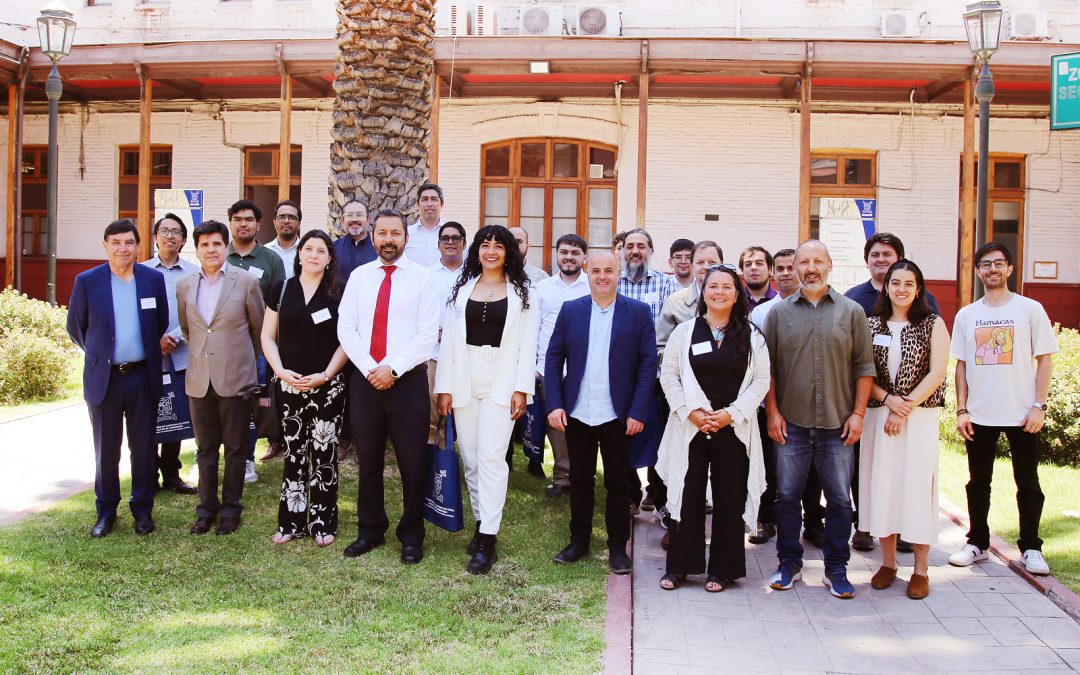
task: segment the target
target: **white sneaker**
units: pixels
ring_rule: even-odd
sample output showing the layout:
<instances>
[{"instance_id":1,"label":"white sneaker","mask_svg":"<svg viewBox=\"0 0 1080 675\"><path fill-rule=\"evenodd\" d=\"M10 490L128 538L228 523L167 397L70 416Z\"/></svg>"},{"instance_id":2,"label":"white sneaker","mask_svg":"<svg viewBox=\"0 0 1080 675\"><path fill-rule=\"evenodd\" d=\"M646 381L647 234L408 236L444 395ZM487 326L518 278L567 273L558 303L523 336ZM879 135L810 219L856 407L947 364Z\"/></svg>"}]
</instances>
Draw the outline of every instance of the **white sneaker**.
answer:
<instances>
[{"instance_id":1,"label":"white sneaker","mask_svg":"<svg viewBox=\"0 0 1080 675\"><path fill-rule=\"evenodd\" d=\"M670 522L670 513L666 506L662 506L655 510L654 515L662 528L663 529L667 530Z\"/></svg>"},{"instance_id":2,"label":"white sneaker","mask_svg":"<svg viewBox=\"0 0 1080 675\"><path fill-rule=\"evenodd\" d=\"M972 565L973 563L987 559L987 554L978 547L971 544L965 544L960 551L950 556L949 563L955 566L964 567Z\"/></svg>"},{"instance_id":3,"label":"white sneaker","mask_svg":"<svg viewBox=\"0 0 1080 675\"><path fill-rule=\"evenodd\" d=\"M198 466L196 465L190 469L187 479L187 482L194 485L198 484L199 477L199 473Z\"/></svg>"},{"instance_id":4,"label":"white sneaker","mask_svg":"<svg viewBox=\"0 0 1080 675\"><path fill-rule=\"evenodd\" d=\"M1050 569L1048 564L1042 554L1039 550L1030 549L1023 552L1023 557L1026 570L1031 574L1036 575L1050 575Z\"/></svg>"},{"instance_id":5,"label":"white sneaker","mask_svg":"<svg viewBox=\"0 0 1080 675\"><path fill-rule=\"evenodd\" d=\"M244 479L244 483L248 484L256 482L258 480L258 476L256 472L256 466L254 461L248 460L246 462L246 469Z\"/></svg>"}]
</instances>

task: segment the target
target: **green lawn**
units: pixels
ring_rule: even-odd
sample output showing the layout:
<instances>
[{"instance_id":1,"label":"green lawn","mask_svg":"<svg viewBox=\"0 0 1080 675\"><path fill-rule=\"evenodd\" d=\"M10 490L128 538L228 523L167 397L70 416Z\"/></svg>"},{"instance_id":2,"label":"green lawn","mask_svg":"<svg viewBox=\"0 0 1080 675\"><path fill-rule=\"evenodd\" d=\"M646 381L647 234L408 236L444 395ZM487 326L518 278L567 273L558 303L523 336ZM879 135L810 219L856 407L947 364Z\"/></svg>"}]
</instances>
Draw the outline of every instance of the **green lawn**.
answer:
<instances>
[{"instance_id":1,"label":"green lawn","mask_svg":"<svg viewBox=\"0 0 1080 675\"><path fill-rule=\"evenodd\" d=\"M72 359L62 391L60 396L13 405L0 406L0 423L6 422L72 404L82 399L82 375L83 361L81 357Z\"/></svg>"},{"instance_id":2,"label":"green lawn","mask_svg":"<svg viewBox=\"0 0 1080 675\"><path fill-rule=\"evenodd\" d=\"M473 528L454 535L429 525L423 563L402 566L392 527L401 511L396 467L388 466L387 496L392 526L387 545L360 559L344 559L342 549L355 538L357 481L354 456L342 473L340 535L334 545L320 550L307 538L275 548L269 540L275 528L281 460L259 466L260 481L245 488L243 526L237 534L226 537L188 535L196 498L162 492L154 510L159 530L147 537L135 537L123 505L115 533L99 541L87 536L94 519L93 491L68 499L48 511L0 531L0 671L312 671L597 672L602 655L607 573L600 516L592 559L573 566L556 566L551 558L567 541L568 501L543 497L544 484L524 473L525 462L519 451L499 541L500 560L489 577L467 575L464 548ZM190 452L185 455L185 474L192 461Z\"/></svg>"},{"instance_id":3,"label":"green lawn","mask_svg":"<svg viewBox=\"0 0 1080 675\"><path fill-rule=\"evenodd\" d=\"M1039 470L1040 482L1046 497L1039 534L1044 539L1043 552L1055 576L1075 591L1080 593L1080 519L1065 516L1063 512L1080 510L1080 469L1047 465L1042 465ZM995 463L989 523L991 531L1015 547L1019 533L1014 481L1010 460L998 458ZM961 445L942 441L940 486L942 494L961 509L966 511L965 486L969 476L966 455Z\"/></svg>"}]
</instances>

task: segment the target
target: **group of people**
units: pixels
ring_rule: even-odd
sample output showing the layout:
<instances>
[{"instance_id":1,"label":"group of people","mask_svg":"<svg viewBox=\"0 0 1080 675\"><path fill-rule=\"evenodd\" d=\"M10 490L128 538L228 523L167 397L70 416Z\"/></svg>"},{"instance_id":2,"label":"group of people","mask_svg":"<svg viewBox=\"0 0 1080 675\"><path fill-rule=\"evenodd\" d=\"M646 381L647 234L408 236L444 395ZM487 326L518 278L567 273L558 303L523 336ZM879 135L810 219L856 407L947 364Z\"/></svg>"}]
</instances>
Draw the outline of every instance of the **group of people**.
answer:
<instances>
[{"instance_id":1,"label":"group of people","mask_svg":"<svg viewBox=\"0 0 1080 675\"><path fill-rule=\"evenodd\" d=\"M96 538L112 531L120 498L118 470L122 426L126 420L132 467L131 509L137 534L153 532L152 508L155 489L193 490L179 475L179 443L155 445L154 427L163 384L183 380L197 444L198 500L192 534L235 532L241 522L243 489L253 445L251 392L269 386L280 426L264 460L282 454L284 465L275 546L306 535L324 547L337 537L339 464L353 448L359 465L358 534L343 555L359 557L384 544L389 524L384 497L384 454L389 439L399 469L403 506L396 530L404 564L423 560L426 446L444 443L443 424L453 423L476 529L466 548L468 572L483 575L495 564L510 471L508 449L528 410L537 411L555 459L548 497L570 496L569 543L554 556L557 563L572 564L590 552L598 454L603 462L608 563L614 574L632 571L627 549L632 516L651 509L664 529L668 563L659 585L673 591L691 575L706 574L705 591L720 593L745 575L744 534L753 545L776 539L778 565L769 586L785 591L802 577L803 539L824 549L825 583L836 598L854 597L846 572L851 546L865 551L881 541L882 564L870 584L884 590L898 578L897 550L915 552L906 593L914 599L928 595L928 554L937 537L938 422L950 354L956 359L957 428L966 441L970 469L968 542L949 562L966 566L986 557L990 482L997 437L1004 432L1012 449L1021 529L1019 544L1029 572L1048 574L1038 533L1043 497L1038 483L1036 441L1044 419L1055 337L1043 307L1007 288L1014 269L1010 250L998 243L985 244L974 257L984 296L956 314L952 339L919 269L896 236L878 232L865 243L864 255L871 279L841 294L828 283L833 261L824 243L812 239L772 254L760 245L746 248L732 266L716 242L678 239L670 248L671 275L653 268L653 239L644 228L617 234L611 248L593 248L571 233L555 241L553 276L528 263L528 231L496 225L481 226L470 242L463 225L442 220L443 192L427 183L418 190L419 221L387 209L369 219L366 204L353 200L344 206L337 240L317 228L300 234L301 207L288 199L274 207L276 239L265 247L254 240L262 213L245 199L229 208L229 225L206 220L192 231L199 266L179 258L188 230L178 217L166 216L153 225L158 256L135 265L140 233L124 219L104 229L107 263L78 275L69 310L69 333L86 354L84 381L98 461ZM712 512L711 543L706 551L705 519ZM224 473L219 497L218 463L224 445ZM545 476L534 457L529 473Z\"/></svg>"}]
</instances>

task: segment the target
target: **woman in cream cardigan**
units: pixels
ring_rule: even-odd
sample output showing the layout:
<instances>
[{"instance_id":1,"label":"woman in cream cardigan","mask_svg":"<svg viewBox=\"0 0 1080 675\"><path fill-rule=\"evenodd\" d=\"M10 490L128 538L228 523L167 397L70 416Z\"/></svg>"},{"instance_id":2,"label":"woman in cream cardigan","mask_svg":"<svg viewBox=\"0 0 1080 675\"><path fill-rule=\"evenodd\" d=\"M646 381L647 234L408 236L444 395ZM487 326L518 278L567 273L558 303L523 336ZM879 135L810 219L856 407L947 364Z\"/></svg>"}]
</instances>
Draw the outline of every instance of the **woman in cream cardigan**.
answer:
<instances>
[{"instance_id":1,"label":"woman in cream cardigan","mask_svg":"<svg viewBox=\"0 0 1080 675\"><path fill-rule=\"evenodd\" d=\"M497 559L496 543L506 496L509 468L504 457L514 426L534 393L539 321L535 300L529 297L529 280L514 237L504 226L481 227L470 248L460 276L453 288L444 317L441 346L436 370L434 391L438 396L439 415L446 416L453 410L469 495L477 530L466 550L471 557L467 570L475 575L488 572Z\"/></svg>"},{"instance_id":2,"label":"woman in cream cardigan","mask_svg":"<svg viewBox=\"0 0 1080 675\"><path fill-rule=\"evenodd\" d=\"M659 585L666 590L674 590L690 574L707 573L705 591L720 592L745 575L744 531L756 525L759 500L765 486L765 473L756 412L770 385L770 358L762 335L748 319L748 299L733 265L715 265L707 270L698 307L698 316L677 326L668 340L660 380L672 411L661 444L656 468L668 488L668 507L674 521L667 553L667 567ZM708 566L705 559L705 491L711 475L714 506Z\"/></svg>"}]
</instances>

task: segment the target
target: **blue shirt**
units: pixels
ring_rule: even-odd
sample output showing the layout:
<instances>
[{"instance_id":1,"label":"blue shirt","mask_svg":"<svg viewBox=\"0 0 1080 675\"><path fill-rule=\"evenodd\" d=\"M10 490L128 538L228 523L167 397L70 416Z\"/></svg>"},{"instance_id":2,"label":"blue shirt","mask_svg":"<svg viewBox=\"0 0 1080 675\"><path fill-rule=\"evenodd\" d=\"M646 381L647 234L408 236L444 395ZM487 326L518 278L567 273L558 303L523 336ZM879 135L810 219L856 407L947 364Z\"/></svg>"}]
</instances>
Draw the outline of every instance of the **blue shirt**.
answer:
<instances>
[{"instance_id":1,"label":"blue shirt","mask_svg":"<svg viewBox=\"0 0 1080 675\"><path fill-rule=\"evenodd\" d=\"M378 257L371 240L370 235L356 243L350 236L346 235L338 238L334 243L335 254L337 267L342 282L347 282L350 275L357 267L373 261Z\"/></svg>"},{"instance_id":2,"label":"blue shirt","mask_svg":"<svg viewBox=\"0 0 1080 675\"><path fill-rule=\"evenodd\" d=\"M157 255L142 263L145 265L162 273L165 279L166 290L169 308L169 321L168 334L177 339L178 343L171 354L173 369L178 372L186 370L188 362L188 347L179 328L176 289L178 281L191 274L198 273L200 266L182 258L178 258L177 263L170 267L165 265ZM163 367L167 368L167 362L163 361Z\"/></svg>"},{"instance_id":3,"label":"blue shirt","mask_svg":"<svg viewBox=\"0 0 1080 675\"><path fill-rule=\"evenodd\" d=\"M146 358L141 334L139 302L134 276L130 282L125 282L114 274L110 274L115 337L113 356L113 363L139 362Z\"/></svg>"},{"instance_id":4,"label":"blue shirt","mask_svg":"<svg viewBox=\"0 0 1080 675\"><path fill-rule=\"evenodd\" d=\"M866 315L870 316L873 312L874 307L879 295L879 291L874 288L871 279L863 283L850 288L843 295L859 304L863 309ZM926 301L935 315L941 315L937 302L933 295L927 289L926 294Z\"/></svg>"},{"instance_id":5,"label":"blue shirt","mask_svg":"<svg viewBox=\"0 0 1080 675\"><path fill-rule=\"evenodd\" d=\"M615 305L614 301L606 308L602 308L593 299L590 317L589 332L589 341L585 367L579 395L571 416L588 426L598 426L607 422L617 419L611 400L609 373L609 352Z\"/></svg>"}]
</instances>

